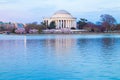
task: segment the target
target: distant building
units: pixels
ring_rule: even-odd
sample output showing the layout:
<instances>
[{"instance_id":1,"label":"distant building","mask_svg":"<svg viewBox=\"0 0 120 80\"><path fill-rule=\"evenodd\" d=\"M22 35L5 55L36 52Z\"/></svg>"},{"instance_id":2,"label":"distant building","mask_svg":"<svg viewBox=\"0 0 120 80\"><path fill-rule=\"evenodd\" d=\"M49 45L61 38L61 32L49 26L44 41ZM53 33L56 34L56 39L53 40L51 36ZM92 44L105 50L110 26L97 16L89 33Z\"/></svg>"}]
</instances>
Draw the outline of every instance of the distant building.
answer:
<instances>
[{"instance_id":1,"label":"distant building","mask_svg":"<svg viewBox=\"0 0 120 80\"><path fill-rule=\"evenodd\" d=\"M2 22L1 20L0 24L0 28L1 26L2 30L8 30L16 28L15 27L14 23L8 22Z\"/></svg>"},{"instance_id":2,"label":"distant building","mask_svg":"<svg viewBox=\"0 0 120 80\"><path fill-rule=\"evenodd\" d=\"M74 27L75 29L76 27L76 18L74 17L68 12L64 10L60 10L56 12L53 14L54 15L49 18L45 18L43 19L46 24L49 25L50 25L50 23L54 21L56 26L56 29L64 29L65 28L70 29Z\"/></svg>"},{"instance_id":3,"label":"distant building","mask_svg":"<svg viewBox=\"0 0 120 80\"><path fill-rule=\"evenodd\" d=\"M25 29L26 25L21 23L17 23L5 22L0 21L0 31L6 31L20 33L25 33Z\"/></svg>"},{"instance_id":4,"label":"distant building","mask_svg":"<svg viewBox=\"0 0 120 80\"><path fill-rule=\"evenodd\" d=\"M15 25L15 30L16 28L15 32L19 34L21 34L26 33L25 29L26 25L21 23L14 23Z\"/></svg>"},{"instance_id":5,"label":"distant building","mask_svg":"<svg viewBox=\"0 0 120 80\"><path fill-rule=\"evenodd\" d=\"M19 28L25 28L26 25L22 23L14 23L16 29Z\"/></svg>"}]
</instances>

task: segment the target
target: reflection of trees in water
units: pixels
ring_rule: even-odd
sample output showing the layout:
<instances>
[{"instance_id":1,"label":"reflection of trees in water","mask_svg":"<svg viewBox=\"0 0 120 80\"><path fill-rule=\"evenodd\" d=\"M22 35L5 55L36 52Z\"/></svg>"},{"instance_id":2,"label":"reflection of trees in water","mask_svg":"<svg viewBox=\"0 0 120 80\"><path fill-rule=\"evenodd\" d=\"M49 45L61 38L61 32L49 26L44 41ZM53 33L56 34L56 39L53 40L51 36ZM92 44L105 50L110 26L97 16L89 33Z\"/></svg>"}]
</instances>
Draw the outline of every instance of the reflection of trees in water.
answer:
<instances>
[{"instance_id":1,"label":"reflection of trees in water","mask_svg":"<svg viewBox=\"0 0 120 80\"><path fill-rule=\"evenodd\" d=\"M99 57L99 58L102 57L106 58L106 57L110 58L107 56L109 56L113 57L110 55L113 55L115 50L115 47L116 39L110 38L103 38L99 39L78 39L77 42L78 50L81 52L79 53L83 55L86 56L84 55L89 56L87 55L95 56L95 55Z\"/></svg>"},{"instance_id":2,"label":"reflection of trees in water","mask_svg":"<svg viewBox=\"0 0 120 80\"><path fill-rule=\"evenodd\" d=\"M88 39L77 39L77 44L78 46L83 48L84 46L85 48L88 42Z\"/></svg>"},{"instance_id":3,"label":"reflection of trees in water","mask_svg":"<svg viewBox=\"0 0 120 80\"><path fill-rule=\"evenodd\" d=\"M78 49L77 48L78 52L78 55L81 56L82 56L82 58L88 59L89 58L90 59L95 58L96 55L99 50L99 46L100 46L99 44L99 40L97 39L91 39L86 38L82 39L78 39L77 41L77 45L76 45Z\"/></svg>"},{"instance_id":4,"label":"reflection of trees in water","mask_svg":"<svg viewBox=\"0 0 120 80\"><path fill-rule=\"evenodd\" d=\"M116 47L117 39L113 38L102 38L101 41L101 58L103 59L101 59L103 62L112 63L112 59L114 59L116 55L116 49L119 49Z\"/></svg>"},{"instance_id":5,"label":"reflection of trees in water","mask_svg":"<svg viewBox=\"0 0 120 80\"><path fill-rule=\"evenodd\" d=\"M114 38L103 38L102 41L101 45L102 43L102 48L101 48L103 52L103 53L108 54L112 54L112 50L114 53L114 50L115 46L114 46L116 41L115 40Z\"/></svg>"},{"instance_id":6,"label":"reflection of trees in water","mask_svg":"<svg viewBox=\"0 0 120 80\"><path fill-rule=\"evenodd\" d=\"M104 38L102 39L103 47L106 49L114 45L115 39L111 38Z\"/></svg>"}]
</instances>

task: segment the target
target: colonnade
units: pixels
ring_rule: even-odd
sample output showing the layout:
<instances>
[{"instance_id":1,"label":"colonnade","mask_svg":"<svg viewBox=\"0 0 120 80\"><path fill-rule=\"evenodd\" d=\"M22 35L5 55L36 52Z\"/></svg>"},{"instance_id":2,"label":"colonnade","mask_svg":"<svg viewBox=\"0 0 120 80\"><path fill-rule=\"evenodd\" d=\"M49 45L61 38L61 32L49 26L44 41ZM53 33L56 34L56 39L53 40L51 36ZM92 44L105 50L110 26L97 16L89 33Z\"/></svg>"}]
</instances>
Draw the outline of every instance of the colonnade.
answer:
<instances>
[{"instance_id":1,"label":"colonnade","mask_svg":"<svg viewBox=\"0 0 120 80\"><path fill-rule=\"evenodd\" d=\"M48 25L53 21L55 21L56 27L56 29L71 28L73 27L76 28L76 20L72 19L64 20L66 19L54 19L52 20L45 20L45 21L47 24Z\"/></svg>"},{"instance_id":2,"label":"colonnade","mask_svg":"<svg viewBox=\"0 0 120 80\"><path fill-rule=\"evenodd\" d=\"M75 27L75 20L55 20L56 26L57 29L68 28Z\"/></svg>"}]
</instances>

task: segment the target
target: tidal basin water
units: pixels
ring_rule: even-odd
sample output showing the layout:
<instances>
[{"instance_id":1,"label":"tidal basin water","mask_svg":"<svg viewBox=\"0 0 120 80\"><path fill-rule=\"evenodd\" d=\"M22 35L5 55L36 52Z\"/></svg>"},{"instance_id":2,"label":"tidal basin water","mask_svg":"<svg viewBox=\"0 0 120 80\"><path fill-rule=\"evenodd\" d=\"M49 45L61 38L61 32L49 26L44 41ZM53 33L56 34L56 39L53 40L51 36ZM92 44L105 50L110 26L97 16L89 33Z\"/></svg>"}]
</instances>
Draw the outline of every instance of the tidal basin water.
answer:
<instances>
[{"instance_id":1,"label":"tidal basin water","mask_svg":"<svg viewBox=\"0 0 120 80\"><path fill-rule=\"evenodd\" d=\"M111 34L91 35L82 35L78 34L80 35L26 35L28 36L22 35L0 35L0 80L120 80L120 35L115 34L111 35Z\"/></svg>"}]
</instances>

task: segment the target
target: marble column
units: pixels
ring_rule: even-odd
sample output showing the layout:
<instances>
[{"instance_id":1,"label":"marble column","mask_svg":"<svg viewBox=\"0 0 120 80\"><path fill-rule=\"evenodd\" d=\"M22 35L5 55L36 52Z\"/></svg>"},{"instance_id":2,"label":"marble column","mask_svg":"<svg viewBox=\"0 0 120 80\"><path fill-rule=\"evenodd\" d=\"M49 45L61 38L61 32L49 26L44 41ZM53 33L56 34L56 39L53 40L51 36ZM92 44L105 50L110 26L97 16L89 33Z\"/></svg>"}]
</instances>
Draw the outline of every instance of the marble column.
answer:
<instances>
[{"instance_id":1,"label":"marble column","mask_svg":"<svg viewBox=\"0 0 120 80\"><path fill-rule=\"evenodd\" d=\"M75 20L74 23L74 27L77 28L77 25Z\"/></svg>"},{"instance_id":2,"label":"marble column","mask_svg":"<svg viewBox=\"0 0 120 80\"><path fill-rule=\"evenodd\" d=\"M69 28L71 28L71 20L69 20Z\"/></svg>"},{"instance_id":3,"label":"marble column","mask_svg":"<svg viewBox=\"0 0 120 80\"><path fill-rule=\"evenodd\" d=\"M64 19L64 28L66 28L66 23Z\"/></svg>"},{"instance_id":4,"label":"marble column","mask_svg":"<svg viewBox=\"0 0 120 80\"><path fill-rule=\"evenodd\" d=\"M66 20L66 26L68 29L68 20Z\"/></svg>"},{"instance_id":5,"label":"marble column","mask_svg":"<svg viewBox=\"0 0 120 80\"><path fill-rule=\"evenodd\" d=\"M69 19L68 21L68 29L69 27Z\"/></svg>"},{"instance_id":6,"label":"marble column","mask_svg":"<svg viewBox=\"0 0 120 80\"><path fill-rule=\"evenodd\" d=\"M56 28L57 30L57 20L53 20L55 21Z\"/></svg>"},{"instance_id":7,"label":"marble column","mask_svg":"<svg viewBox=\"0 0 120 80\"><path fill-rule=\"evenodd\" d=\"M69 19L68 21L68 29L69 27Z\"/></svg>"},{"instance_id":8,"label":"marble column","mask_svg":"<svg viewBox=\"0 0 120 80\"><path fill-rule=\"evenodd\" d=\"M71 27L75 27L73 25L73 20L71 20Z\"/></svg>"},{"instance_id":9,"label":"marble column","mask_svg":"<svg viewBox=\"0 0 120 80\"><path fill-rule=\"evenodd\" d=\"M62 27L62 20L60 20L60 30Z\"/></svg>"},{"instance_id":10,"label":"marble column","mask_svg":"<svg viewBox=\"0 0 120 80\"><path fill-rule=\"evenodd\" d=\"M56 27L58 30L58 20L56 20Z\"/></svg>"},{"instance_id":11,"label":"marble column","mask_svg":"<svg viewBox=\"0 0 120 80\"><path fill-rule=\"evenodd\" d=\"M59 28L59 21L57 19L57 28Z\"/></svg>"},{"instance_id":12,"label":"marble column","mask_svg":"<svg viewBox=\"0 0 120 80\"><path fill-rule=\"evenodd\" d=\"M63 29L64 27L64 19L63 21Z\"/></svg>"},{"instance_id":13,"label":"marble column","mask_svg":"<svg viewBox=\"0 0 120 80\"><path fill-rule=\"evenodd\" d=\"M67 19L66 21L66 29L67 27Z\"/></svg>"},{"instance_id":14,"label":"marble column","mask_svg":"<svg viewBox=\"0 0 120 80\"><path fill-rule=\"evenodd\" d=\"M65 29L66 27L66 19L65 21Z\"/></svg>"},{"instance_id":15,"label":"marble column","mask_svg":"<svg viewBox=\"0 0 120 80\"><path fill-rule=\"evenodd\" d=\"M71 19L70 21L70 29L71 27Z\"/></svg>"}]
</instances>

